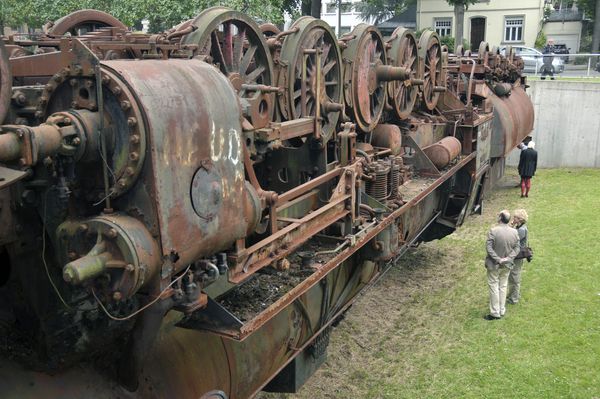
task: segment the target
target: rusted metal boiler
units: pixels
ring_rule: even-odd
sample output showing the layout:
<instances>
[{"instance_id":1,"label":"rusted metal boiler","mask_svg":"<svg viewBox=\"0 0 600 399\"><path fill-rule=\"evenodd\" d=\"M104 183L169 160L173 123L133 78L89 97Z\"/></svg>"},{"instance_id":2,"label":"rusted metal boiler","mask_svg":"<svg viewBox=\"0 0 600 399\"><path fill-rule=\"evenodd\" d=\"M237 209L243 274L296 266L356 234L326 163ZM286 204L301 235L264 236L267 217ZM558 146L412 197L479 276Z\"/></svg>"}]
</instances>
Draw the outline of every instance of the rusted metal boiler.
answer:
<instances>
[{"instance_id":1,"label":"rusted metal boiler","mask_svg":"<svg viewBox=\"0 0 600 399\"><path fill-rule=\"evenodd\" d=\"M261 391L296 392L326 358L330 332L363 290L373 285L414 243L442 238L457 229L470 213L479 211L486 191L503 175L504 158L533 128L533 108L525 92L526 78L521 76L522 60L509 49L506 57L483 42L476 54L460 49L450 54L432 30L416 35L400 27L387 39L373 26L362 24L338 39L325 22L303 16L284 32L271 24L259 25L246 14L215 6L165 32L150 35L131 32L111 15L85 9L58 20L39 37L11 37L0 40L0 217L0 331L6 340L0 343L0 397L143 398L249 398Z\"/></svg>"}]
</instances>

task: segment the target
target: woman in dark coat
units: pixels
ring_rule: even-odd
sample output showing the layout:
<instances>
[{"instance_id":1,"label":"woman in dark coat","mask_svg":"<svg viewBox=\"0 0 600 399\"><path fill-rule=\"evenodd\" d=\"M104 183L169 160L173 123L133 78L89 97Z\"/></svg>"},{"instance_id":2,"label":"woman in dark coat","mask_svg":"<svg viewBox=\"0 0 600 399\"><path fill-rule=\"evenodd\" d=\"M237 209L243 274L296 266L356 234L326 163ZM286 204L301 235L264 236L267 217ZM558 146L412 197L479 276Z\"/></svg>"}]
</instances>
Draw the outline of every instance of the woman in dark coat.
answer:
<instances>
[{"instance_id":1,"label":"woman in dark coat","mask_svg":"<svg viewBox=\"0 0 600 399\"><path fill-rule=\"evenodd\" d=\"M519 164L518 167L518 171L521 178L521 197L528 197L528 194L531 187L531 179L535 174L537 167L537 151L534 149L536 144L532 141L530 141L527 146L525 150L521 151Z\"/></svg>"}]
</instances>

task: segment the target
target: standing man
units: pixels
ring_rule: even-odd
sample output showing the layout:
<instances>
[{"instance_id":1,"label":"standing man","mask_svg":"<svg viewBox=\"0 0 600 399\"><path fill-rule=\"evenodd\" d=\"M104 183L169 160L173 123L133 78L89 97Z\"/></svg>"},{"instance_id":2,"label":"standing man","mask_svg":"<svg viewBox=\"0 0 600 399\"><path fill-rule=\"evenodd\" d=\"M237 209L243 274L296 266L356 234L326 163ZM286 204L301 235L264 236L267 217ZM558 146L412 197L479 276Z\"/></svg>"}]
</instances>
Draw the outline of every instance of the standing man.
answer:
<instances>
[{"instance_id":1,"label":"standing man","mask_svg":"<svg viewBox=\"0 0 600 399\"><path fill-rule=\"evenodd\" d=\"M544 48L542 52L544 54L542 58L543 64L541 68L541 80L546 80L546 75L550 75L551 80L554 80L554 69L553 65L554 55L554 40L550 39L547 44Z\"/></svg>"},{"instance_id":2,"label":"standing man","mask_svg":"<svg viewBox=\"0 0 600 399\"><path fill-rule=\"evenodd\" d=\"M498 217L498 225L494 227L490 230L486 244L487 255L485 261L489 289L490 303L490 313L484 318L487 320L496 320L501 318L505 314L506 294L509 273L515 258L518 254L520 248L517 230L509 226L510 218L510 213L506 210L502 210Z\"/></svg>"},{"instance_id":3,"label":"standing man","mask_svg":"<svg viewBox=\"0 0 600 399\"><path fill-rule=\"evenodd\" d=\"M519 163L518 167L518 171L521 178L521 197L528 197L529 192L531 187L531 178L534 176L537 169L537 152L535 149L535 144L532 140L528 144L526 149L521 151Z\"/></svg>"}]
</instances>

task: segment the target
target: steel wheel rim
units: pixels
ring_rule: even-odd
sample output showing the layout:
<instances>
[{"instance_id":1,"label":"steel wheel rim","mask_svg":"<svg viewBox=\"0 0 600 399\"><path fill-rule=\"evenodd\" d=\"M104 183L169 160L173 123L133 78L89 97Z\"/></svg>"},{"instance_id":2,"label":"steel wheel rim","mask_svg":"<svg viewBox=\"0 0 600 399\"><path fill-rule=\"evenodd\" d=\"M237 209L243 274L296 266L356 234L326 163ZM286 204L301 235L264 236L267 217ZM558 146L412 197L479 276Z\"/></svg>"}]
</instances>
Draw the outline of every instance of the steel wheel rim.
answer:
<instances>
[{"instance_id":1,"label":"steel wheel rim","mask_svg":"<svg viewBox=\"0 0 600 399\"><path fill-rule=\"evenodd\" d=\"M333 103L342 103L342 84L341 55L337 40L330 27L325 22L308 16L304 16L295 21L291 28L298 27L299 31L285 38L281 52L281 59L288 62L287 81L287 90L284 105L288 109L281 112L288 119L296 119L302 117L301 108L302 64L305 63L307 70L307 86L308 90L306 103L307 117L315 116L317 107L322 107L323 101L329 101ZM321 89L321 104L317 105L315 100L316 88L314 84L316 66L314 54L309 54L304 62L303 49L316 49L321 48L323 52L321 56L321 67L324 78ZM327 140L331 137L337 126L337 122L341 111L326 112L321 110L322 121L321 126L321 134Z\"/></svg>"},{"instance_id":2,"label":"steel wheel rim","mask_svg":"<svg viewBox=\"0 0 600 399\"><path fill-rule=\"evenodd\" d=\"M421 36L419 42L419 54L423 66L422 70L423 82L422 95L424 104L428 110L433 110L436 106L439 99L439 92L435 92L435 87L442 82L442 58L441 47L438 35L432 31L426 31Z\"/></svg>"},{"instance_id":3,"label":"steel wheel rim","mask_svg":"<svg viewBox=\"0 0 600 399\"><path fill-rule=\"evenodd\" d=\"M270 52L262 32L257 24L249 17L239 12L223 7L213 7L203 11L190 23L198 28L182 38L182 44L195 44L199 46L198 54L203 56L220 70L231 82L241 99L254 103L258 94L261 98L258 103L260 108L257 120L253 121L255 128L264 127L268 122L273 120L274 110L274 93L260 93L254 90L247 90L241 85L259 85L274 86L274 69Z\"/></svg>"},{"instance_id":4,"label":"steel wheel rim","mask_svg":"<svg viewBox=\"0 0 600 399\"><path fill-rule=\"evenodd\" d=\"M389 87L390 99L395 111L396 115L399 119L405 119L409 117L415 105L418 94L418 86L412 84L412 79L420 79L420 61L416 39L414 34L404 28L400 27L393 32L391 43L390 60L393 66L401 66L411 68L410 79L403 81L393 81L389 83Z\"/></svg>"},{"instance_id":5,"label":"steel wheel rim","mask_svg":"<svg viewBox=\"0 0 600 399\"><path fill-rule=\"evenodd\" d=\"M55 36L61 36L69 33L73 36L78 36L77 30L84 26L96 26L96 28L105 27L114 27L123 29L127 29L126 25L115 17L107 13L101 11L89 9L84 9L69 14L55 21L53 25L48 31L48 35ZM85 33L95 30L96 29L91 29Z\"/></svg>"},{"instance_id":6,"label":"steel wheel rim","mask_svg":"<svg viewBox=\"0 0 600 399\"><path fill-rule=\"evenodd\" d=\"M386 82L377 80L375 67L382 65L386 65L387 61L382 37L378 29L373 26L365 24L359 24L350 34L355 37L348 41L343 53L344 59L352 61L352 67L346 66L344 73L344 95L346 106L354 116L360 130L368 132L374 129L380 118L385 104L386 94Z\"/></svg>"}]
</instances>

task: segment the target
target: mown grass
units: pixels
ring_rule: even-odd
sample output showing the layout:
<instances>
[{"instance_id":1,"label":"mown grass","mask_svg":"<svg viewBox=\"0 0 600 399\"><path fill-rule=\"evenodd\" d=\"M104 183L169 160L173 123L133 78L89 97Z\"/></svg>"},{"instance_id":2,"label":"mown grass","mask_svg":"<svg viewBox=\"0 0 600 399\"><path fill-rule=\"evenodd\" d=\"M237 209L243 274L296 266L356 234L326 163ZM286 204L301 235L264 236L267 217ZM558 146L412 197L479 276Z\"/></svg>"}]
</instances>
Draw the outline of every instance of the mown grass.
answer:
<instances>
[{"instance_id":1,"label":"mown grass","mask_svg":"<svg viewBox=\"0 0 600 399\"><path fill-rule=\"evenodd\" d=\"M328 362L293 398L600 398L600 170L542 170L534 179L530 198L520 199L516 176L508 176L506 187L496 191L486 203L483 215L471 217L458 232L442 240L423 245L400 262L381 283L362 297L332 334ZM535 260L524 267L521 303L509 307L505 319L490 322L482 318L487 312L487 289L483 264L485 236L500 209L512 209L523 207L529 212L530 243L535 252Z\"/></svg>"}]
</instances>

